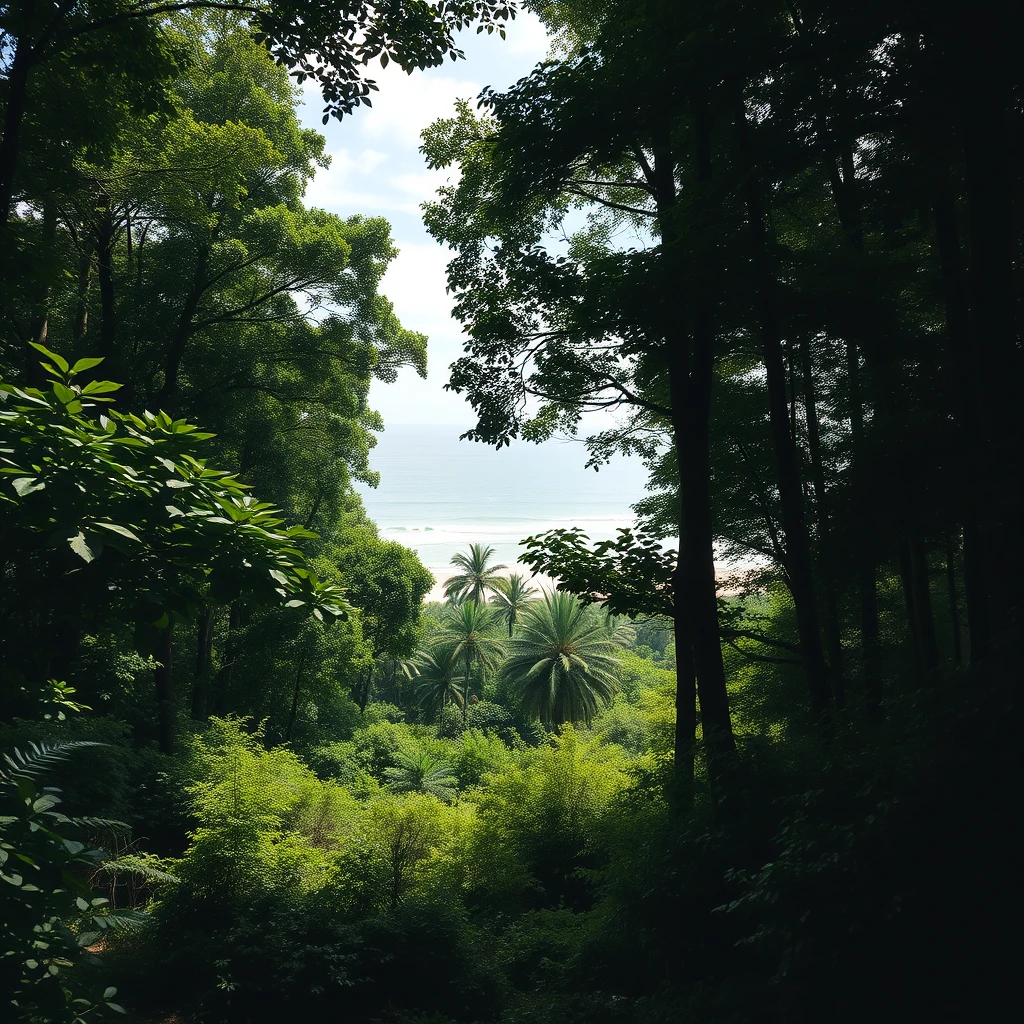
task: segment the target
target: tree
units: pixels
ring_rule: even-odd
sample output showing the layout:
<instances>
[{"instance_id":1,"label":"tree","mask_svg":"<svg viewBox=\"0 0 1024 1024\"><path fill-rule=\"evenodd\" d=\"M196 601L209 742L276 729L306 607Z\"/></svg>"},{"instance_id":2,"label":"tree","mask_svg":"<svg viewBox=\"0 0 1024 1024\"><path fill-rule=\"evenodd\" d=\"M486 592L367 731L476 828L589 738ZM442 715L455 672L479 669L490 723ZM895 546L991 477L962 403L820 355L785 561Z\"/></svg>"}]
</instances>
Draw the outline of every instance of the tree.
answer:
<instances>
[{"instance_id":1,"label":"tree","mask_svg":"<svg viewBox=\"0 0 1024 1024\"><path fill-rule=\"evenodd\" d=\"M485 601L487 593L499 594L502 584L497 574L508 567L503 564L495 565L488 564L495 553L493 547L480 544L471 544L468 553L458 552L452 556L452 564L463 571L459 574L453 576L445 582L445 598L464 599L479 603Z\"/></svg>"},{"instance_id":2,"label":"tree","mask_svg":"<svg viewBox=\"0 0 1024 1024\"><path fill-rule=\"evenodd\" d=\"M48 391L0 383L0 448L4 449L0 470L11 484L0 489L0 510L8 539L4 575L15 583L7 599L19 609L23 630L0 633L10 676L21 686L67 675L82 625L127 620L135 626L135 643L142 653L155 655L161 748L169 753L174 743L172 638L175 621L193 618L207 591L223 602L239 599L305 610L321 620L349 614L339 586L321 581L295 545L311 534L300 527L287 527L273 506L255 500L237 478L209 466L201 457L209 435L164 413L137 415L97 409L119 385L104 380L79 381L103 360L85 358L71 365L59 355L37 345L48 361L42 365L52 375Z\"/></svg>"},{"instance_id":3,"label":"tree","mask_svg":"<svg viewBox=\"0 0 1024 1024\"><path fill-rule=\"evenodd\" d=\"M537 589L529 585L522 575L513 572L493 595L492 602L499 615L505 619L508 627L508 636L512 637L516 623L525 609L530 606Z\"/></svg>"},{"instance_id":4,"label":"tree","mask_svg":"<svg viewBox=\"0 0 1024 1024\"><path fill-rule=\"evenodd\" d=\"M447 802L455 798L457 791L457 780L449 763L426 752L417 753L401 751L395 756L395 764L384 772L389 788L396 793L415 792L429 794Z\"/></svg>"},{"instance_id":5,"label":"tree","mask_svg":"<svg viewBox=\"0 0 1024 1024\"><path fill-rule=\"evenodd\" d=\"M173 11L224 12L243 17L248 31L302 83L307 78L318 82L325 98L324 123L333 115L339 117L366 102L376 85L361 71L373 59L380 58L383 67L392 62L406 70L436 66L462 55L454 42L454 32L475 21L490 32L504 33L503 23L514 16L514 7L499 0L458 0L441 3L419 0L413 4L370 6L362 2L323 6L296 0L238 3L221 0L184 0L180 3L149 0L137 4L118 0L100 5L71 0L55 7L27 0L0 7L0 48L6 68L4 132L0 147L0 227L6 225L14 196L21 128L26 115L32 75L55 60L92 49L93 68L101 65L115 83L123 70L137 70L133 57L143 63L159 46L159 24ZM142 74L141 81L150 86L152 78ZM111 67L111 53L118 55L118 63ZM100 64L96 50L105 57Z\"/></svg>"},{"instance_id":6,"label":"tree","mask_svg":"<svg viewBox=\"0 0 1024 1024\"><path fill-rule=\"evenodd\" d=\"M433 644L430 650L419 653L415 662L414 689L418 705L436 714L439 723L443 721L444 708L452 701L464 702L462 690L469 690L465 675L460 675L465 663L455 644L442 642Z\"/></svg>"},{"instance_id":7,"label":"tree","mask_svg":"<svg viewBox=\"0 0 1024 1024\"><path fill-rule=\"evenodd\" d=\"M608 620L592 615L574 595L555 592L545 594L539 604L524 614L520 635L509 641L509 656L500 671L512 684L524 711L539 718L548 730L564 722L589 724L601 705L609 703L618 688L616 651L623 645L623 634L616 635Z\"/></svg>"},{"instance_id":8,"label":"tree","mask_svg":"<svg viewBox=\"0 0 1024 1024\"><path fill-rule=\"evenodd\" d=\"M462 659L464 666L463 701L463 726L466 722L474 664L482 671L492 670L497 667L505 653L505 646L495 635L495 624L493 612L485 605L472 600L468 600L451 608L445 616L441 633L436 638L437 643L451 646L454 657Z\"/></svg>"}]
</instances>

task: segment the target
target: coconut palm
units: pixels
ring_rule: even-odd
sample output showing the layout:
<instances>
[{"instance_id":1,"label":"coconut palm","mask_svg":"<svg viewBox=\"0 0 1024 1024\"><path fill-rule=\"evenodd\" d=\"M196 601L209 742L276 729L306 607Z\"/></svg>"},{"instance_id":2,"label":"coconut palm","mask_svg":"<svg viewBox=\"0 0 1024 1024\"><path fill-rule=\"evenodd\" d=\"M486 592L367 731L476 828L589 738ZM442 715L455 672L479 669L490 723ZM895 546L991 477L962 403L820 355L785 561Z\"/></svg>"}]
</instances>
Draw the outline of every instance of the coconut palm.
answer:
<instances>
[{"instance_id":1,"label":"coconut palm","mask_svg":"<svg viewBox=\"0 0 1024 1024\"><path fill-rule=\"evenodd\" d=\"M484 601L488 592L496 594L504 582L498 573L508 567L502 564L492 566L488 564L494 554L494 547L471 543L468 553L457 552L452 558L452 564L464 571L452 577L445 584L445 598L466 598L477 603Z\"/></svg>"},{"instance_id":2,"label":"coconut palm","mask_svg":"<svg viewBox=\"0 0 1024 1024\"><path fill-rule=\"evenodd\" d=\"M537 592L536 588L530 586L521 574L513 574L503 581L499 589L494 595L492 601L498 615L505 620L508 630L508 636L512 637L515 625L522 613L533 601L533 597Z\"/></svg>"},{"instance_id":3,"label":"coconut palm","mask_svg":"<svg viewBox=\"0 0 1024 1024\"><path fill-rule=\"evenodd\" d=\"M498 666L505 653L504 643L495 635L497 625L493 611L485 605L469 600L449 609L444 621L443 631L438 637L438 642L453 648L454 656L461 659L464 666L463 719L464 725L468 712L468 700L474 664L484 671Z\"/></svg>"},{"instance_id":4,"label":"coconut palm","mask_svg":"<svg viewBox=\"0 0 1024 1024\"><path fill-rule=\"evenodd\" d=\"M519 636L509 641L510 656L501 670L516 692L524 711L537 716L548 729L563 722L582 722L589 725L601 704L607 704L618 688L619 649L625 637L607 618L593 613L569 593L544 593L543 600L523 613Z\"/></svg>"},{"instance_id":5,"label":"coconut palm","mask_svg":"<svg viewBox=\"0 0 1024 1024\"><path fill-rule=\"evenodd\" d=\"M449 763L426 752L414 753L399 751L395 756L395 765L385 769L384 775L388 782L388 788L397 793L410 792L428 793L442 800L449 801L454 799L457 794L457 781Z\"/></svg>"},{"instance_id":6,"label":"coconut palm","mask_svg":"<svg viewBox=\"0 0 1024 1024\"><path fill-rule=\"evenodd\" d=\"M437 714L440 722L445 707L450 701L462 702L461 684L462 680L460 673L464 663L461 655L452 644L438 643L429 650L421 652L415 660L415 674L413 682L415 699L419 705Z\"/></svg>"}]
</instances>

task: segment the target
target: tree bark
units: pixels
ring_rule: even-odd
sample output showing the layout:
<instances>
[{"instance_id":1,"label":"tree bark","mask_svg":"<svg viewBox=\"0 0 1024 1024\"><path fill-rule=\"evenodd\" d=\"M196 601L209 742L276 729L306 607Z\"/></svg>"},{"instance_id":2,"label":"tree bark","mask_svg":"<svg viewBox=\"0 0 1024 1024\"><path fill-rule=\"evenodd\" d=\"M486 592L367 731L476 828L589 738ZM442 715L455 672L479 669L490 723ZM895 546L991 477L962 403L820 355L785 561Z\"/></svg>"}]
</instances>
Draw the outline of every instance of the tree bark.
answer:
<instances>
[{"instance_id":1,"label":"tree bark","mask_svg":"<svg viewBox=\"0 0 1024 1024\"><path fill-rule=\"evenodd\" d=\"M817 720L825 721L833 697L821 639L809 536L804 515L803 500L795 440L790 429L783 344L776 299L776 284L770 260L762 199L745 111L741 105L736 117L741 152L745 157L743 188L752 243L752 263L758 297L761 340L767 383L770 424L776 467L786 551L785 569L794 603L801 646L801 655L809 691L812 712Z\"/></svg>"},{"instance_id":2,"label":"tree bark","mask_svg":"<svg viewBox=\"0 0 1024 1024\"><path fill-rule=\"evenodd\" d=\"M18 163L22 123L24 116L29 76L36 57L33 45L24 39L18 39L6 85L6 107L4 119L3 137L0 141L0 230L9 222L14 196L14 186Z\"/></svg>"},{"instance_id":3,"label":"tree bark","mask_svg":"<svg viewBox=\"0 0 1024 1024\"><path fill-rule=\"evenodd\" d=\"M192 701L192 718L197 721L205 720L207 713L207 704L211 680L214 611L212 606L207 604L197 617L196 662Z\"/></svg>"},{"instance_id":4,"label":"tree bark","mask_svg":"<svg viewBox=\"0 0 1024 1024\"><path fill-rule=\"evenodd\" d=\"M293 695L285 734L285 742L291 742L294 725L297 715L297 710L301 689L302 676L307 655L305 648L299 656L294 685Z\"/></svg>"},{"instance_id":5,"label":"tree bark","mask_svg":"<svg viewBox=\"0 0 1024 1024\"><path fill-rule=\"evenodd\" d=\"M1015 95L1017 44L1020 27L1005 0L983 0L963 24L952 54L962 98L960 125L963 148L969 229L969 292L978 415L982 446L977 453L979 491L972 495L978 510L981 567L993 639L997 644L999 676L1019 682L1021 672L1020 629L1015 623L1020 602L1018 583L1022 572L1022 555L1018 537L1022 515L1022 483L1018 465L1022 445L1018 395L1022 364L1016 319L1014 183L1017 166L1012 136L1020 127Z\"/></svg>"},{"instance_id":6,"label":"tree bark","mask_svg":"<svg viewBox=\"0 0 1024 1024\"><path fill-rule=\"evenodd\" d=\"M958 666L962 664L962 650L961 627L959 608L959 598L956 580L955 559L955 548L952 533L947 533L945 539L945 552L946 574L952 637L954 661Z\"/></svg>"},{"instance_id":7,"label":"tree bark","mask_svg":"<svg viewBox=\"0 0 1024 1024\"><path fill-rule=\"evenodd\" d=\"M49 310L51 294L50 274L47 272L39 275L37 283L38 291L35 303L36 311L30 326L30 339L46 346L49 327ZM42 251L45 257L49 258L53 250L57 231L57 212L51 197L46 197L42 204Z\"/></svg>"},{"instance_id":8,"label":"tree bark","mask_svg":"<svg viewBox=\"0 0 1024 1024\"><path fill-rule=\"evenodd\" d=\"M157 705L159 737L159 750L168 755L174 752L175 744L175 717L174 710L172 649L173 633L173 620L169 620L167 625L161 632L160 642L156 655L158 663L154 671Z\"/></svg>"},{"instance_id":9,"label":"tree bark","mask_svg":"<svg viewBox=\"0 0 1024 1024\"><path fill-rule=\"evenodd\" d=\"M236 652L236 632L242 625L242 611L240 603L236 601L231 603L228 615L228 628L221 665L213 681L215 713L219 716L226 714L228 710L229 691Z\"/></svg>"},{"instance_id":10,"label":"tree bark","mask_svg":"<svg viewBox=\"0 0 1024 1024\"><path fill-rule=\"evenodd\" d=\"M115 354L116 331L115 316L115 298L113 268L113 258L116 235L109 199L106 199L103 211L100 215L96 230L97 275L100 296L99 354L110 360Z\"/></svg>"},{"instance_id":11,"label":"tree bark","mask_svg":"<svg viewBox=\"0 0 1024 1024\"><path fill-rule=\"evenodd\" d=\"M686 616L701 715L702 733L708 754L709 774L714 783L722 774L725 757L735 748L720 641L710 495L710 418L715 350L714 297L717 285L713 254L703 268L707 280L695 305L690 339L677 329L666 335L666 364L672 408L671 424L677 459L681 510L679 563L673 583L683 591L673 594L677 615ZM674 161L667 147L656 156L655 171L660 187L657 192L662 243L669 261L680 259L678 231L673 218L678 215L674 177ZM699 185L707 185L711 179L710 113L703 98L695 102L695 160Z\"/></svg>"},{"instance_id":12,"label":"tree bark","mask_svg":"<svg viewBox=\"0 0 1024 1024\"><path fill-rule=\"evenodd\" d=\"M914 597L914 609L920 648L921 661L926 682L935 683L939 670L939 658L935 625L930 592L930 577L926 545L920 537L911 537L909 544L911 579Z\"/></svg>"},{"instance_id":13,"label":"tree bark","mask_svg":"<svg viewBox=\"0 0 1024 1024\"><path fill-rule=\"evenodd\" d=\"M72 330L73 342L76 354L80 354L79 347L88 330L89 294L91 289L93 250L92 244L86 245L83 239L83 247L79 259L75 316Z\"/></svg>"},{"instance_id":14,"label":"tree bark","mask_svg":"<svg viewBox=\"0 0 1024 1024\"><path fill-rule=\"evenodd\" d=\"M924 682L926 673L919 624L919 618L915 604L916 593L914 585L910 543L905 535L898 542L898 552L899 570L904 601L908 638L914 672L919 684Z\"/></svg>"},{"instance_id":15,"label":"tree bark","mask_svg":"<svg viewBox=\"0 0 1024 1024\"><path fill-rule=\"evenodd\" d=\"M958 404L957 415L963 440L968 473L967 502L963 526L965 592L971 665L979 665L988 650L992 632L979 508L974 498L985 486L979 472L982 445L977 398L977 369L972 353L970 315L955 205L947 174L937 192L932 206L940 262L948 341Z\"/></svg>"},{"instance_id":16,"label":"tree bark","mask_svg":"<svg viewBox=\"0 0 1024 1024\"><path fill-rule=\"evenodd\" d=\"M845 706L845 680L843 674L843 652L837 594L832 576L833 566L833 549L825 503L826 492L812 358L809 340L805 336L800 344L809 452L815 497L815 509L819 548L824 569L822 585L825 613L824 624L829 666L832 673L833 692L838 707Z\"/></svg>"},{"instance_id":17,"label":"tree bark","mask_svg":"<svg viewBox=\"0 0 1024 1024\"><path fill-rule=\"evenodd\" d=\"M676 716L674 743L674 761L675 803L682 810L692 809L694 796L694 752L697 720L695 675L692 642L686 616L678 613L674 618L676 684L675 710ZM683 590L683 584L676 580L673 585L677 592Z\"/></svg>"}]
</instances>

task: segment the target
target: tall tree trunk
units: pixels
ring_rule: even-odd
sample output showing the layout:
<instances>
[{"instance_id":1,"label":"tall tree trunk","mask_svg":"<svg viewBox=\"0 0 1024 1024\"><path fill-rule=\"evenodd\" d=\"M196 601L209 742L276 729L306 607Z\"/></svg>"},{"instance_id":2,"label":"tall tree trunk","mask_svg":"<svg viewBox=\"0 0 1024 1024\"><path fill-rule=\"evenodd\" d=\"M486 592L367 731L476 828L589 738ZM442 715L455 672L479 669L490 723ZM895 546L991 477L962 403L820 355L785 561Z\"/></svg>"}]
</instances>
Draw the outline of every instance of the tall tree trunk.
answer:
<instances>
[{"instance_id":1,"label":"tall tree trunk","mask_svg":"<svg viewBox=\"0 0 1024 1024\"><path fill-rule=\"evenodd\" d=\"M909 544L911 579L914 596L914 608L920 647L921 661L926 681L935 682L939 671L939 658L935 625L930 592L930 577L926 545L921 538L915 536L910 539Z\"/></svg>"},{"instance_id":2,"label":"tall tree trunk","mask_svg":"<svg viewBox=\"0 0 1024 1024\"><path fill-rule=\"evenodd\" d=\"M711 780L723 773L725 756L735 748L720 644L710 499L710 472L709 429L715 341L714 313L715 269L709 262L701 268L708 281L694 307L690 335L678 325L678 312L666 294L665 361L671 404L671 426L680 496L679 551L673 582L673 597L677 667L695 680ZM653 164L649 164L640 146L634 151L652 191L657 207L666 281L678 280L686 271L677 221L679 214L675 180L676 162L667 136L656 141ZM698 100L695 115L696 164L699 187L711 181L710 114L705 102ZM683 718L677 721L675 758L678 770L692 763L692 732L687 735L688 712L685 697L678 696L683 677L677 676L677 701L683 699Z\"/></svg>"},{"instance_id":3,"label":"tall tree trunk","mask_svg":"<svg viewBox=\"0 0 1024 1024\"><path fill-rule=\"evenodd\" d=\"M947 589L948 593L954 661L958 666L962 664L962 647L958 592L956 580L955 557L955 547L952 533L947 533L945 539L945 554Z\"/></svg>"},{"instance_id":4,"label":"tall tree trunk","mask_svg":"<svg viewBox=\"0 0 1024 1024\"><path fill-rule=\"evenodd\" d=\"M110 360L115 354L116 333L115 314L115 298L113 268L114 249L116 241L116 234L109 198L106 198L96 229L97 274L100 296L99 354Z\"/></svg>"},{"instance_id":5,"label":"tall tree trunk","mask_svg":"<svg viewBox=\"0 0 1024 1024\"><path fill-rule=\"evenodd\" d=\"M832 695L821 639L809 536L804 515L803 500L795 440L790 429L783 344L776 299L776 283L770 261L763 203L746 115L741 105L737 119L741 151L746 157L744 192L752 243L752 263L759 304L760 330L768 393L770 423L776 466L786 551L785 569L794 603L801 646L801 654L813 713L818 721L826 718Z\"/></svg>"},{"instance_id":6,"label":"tall tree trunk","mask_svg":"<svg viewBox=\"0 0 1024 1024\"><path fill-rule=\"evenodd\" d=\"M159 750L168 755L174 752L175 744L175 726L172 652L173 630L173 620L169 619L168 624L162 631L156 657L158 664L154 671L157 705L159 736Z\"/></svg>"},{"instance_id":7,"label":"tall tree trunk","mask_svg":"<svg viewBox=\"0 0 1024 1024\"><path fill-rule=\"evenodd\" d=\"M292 700L285 733L285 741L290 742L292 738L294 724L297 716L297 711L301 688L302 677L307 655L305 647L299 656L294 685Z\"/></svg>"},{"instance_id":8,"label":"tall tree trunk","mask_svg":"<svg viewBox=\"0 0 1024 1024\"><path fill-rule=\"evenodd\" d=\"M2 140L0 140L0 229L6 226L10 217L14 196L14 184L18 165L21 131L25 110L29 74L35 62L36 56L32 43L20 38L15 47L11 68L6 81L6 105Z\"/></svg>"},{"instance_id":9,"label":"tall tree trunk","mask_svg":"<svg viewBox=\"0 0 1024 1024\"><path fill-rule=\"evenodd\" d=\"M686 615L701 714L702 734L708 754L709 773L713 781L724 772L724 759L735 747L720 641L710 487L710 418L716 342L714 308L717 285L716 257L711 253L702 270L706 280L694 307L691 338L677 331L667 337L667 373L672 407L672 428L676 451L681 500L680 563L674 580L683 590L673 596L678 615ZM670 260L680 259L674 175L675 163L667 148L656 159L660 224L663 245ZM706 187L711 182L711 117L705 97L695 100L695 160L699 187ZM710 203L703 216L711 217Z\"/></svg>"},{"instance_id":10,"label":"tall tree trunk","mask_svg":"<svg viewBox=\"0 0 1024 1024\"><path fill-rule=\"evenodd\" d=\"M165 399L176 394L179 388L181 364L189 341L194 331L193 321L207 286L207 276L210 253L209 247L204 247L198 257L193 273L191 287L186 295L178 323L167 350L164 363L164 379L160 395Z\"/></svg>"},{"instance_id":11,"label":"tall tree trunk","mask_svg":"<svg viewBox=\"0 0 1024 1024\"><path fill-rule=\"evenodd\" d=\"M30 336L31 340L43 345L47 344L49 325L49 311L51 295L50 272L46 271L38 277L36 284L35 313L30 324ZM57 213L52 197L46 197L42 204L42 226L41 249L44 260L49 260L54 250L57 228Z\"/></svg>"},{"instance_id":12,"label":"tall tree trunk","mask_svg":"<svg viewBox=\"0 0 1024 1024\"><path fill-rule=\"evenodd\" d=\"M915 675L919 683L924 683L926 674L920 630L920 622L915 602L916 594L914 585L910 541L903 535L898 542L898 562L906 616L908 641L912 656L912 661Z\"/></svg>"},{"instance_id":13,"label":"tall tree trunk","mask_svg":"<svg viewBox=\"0 0 1024 1024\"><path fill-rule=\"evenodd\" d=\"M213 681L213 700L215 712L219 717L225 715L229 709L229 693L237 647L236 632L242 627L243 618L241 604L236 601L230 605L228 616L228 627L221 664Z\"/></svg>"},{"instance_id":14,"label":"tall tree trunk","mask_svg":"<svg viewBox=\"0 0 1024 1024\"><path fill-rule=\"evenodd\" d=\"M78 268L76 298L76 306L72 331L75 354L80 354L79 347L87 332L88 328L89 296L91 288L93 257L94 248L91 240L87 245L83 239L83 246L80 254Z\"/></svg>"},{"instance_id":15,"label":"tall tree trunk","mask_svg":"<svg viewBox=\"0 0 1024 1024\"><path fill-rule=\"evenodd\" d=\"M675 705L676 717L674 744L674 763L675 803L681 810L692 809L694 796L694 748L697 722L695 677L692 640L685 614L678 614L674 616L676 691ZM683 588L682 581L674 581L674 588L679 593Z\"/></svg>"},{"instance_id":16,"label":"tall tree trunk","mask_svg":"<svg viewBox=\"0 0 1024 1024\"><path fill-rule=\"evenodd\" d=\"M845 680L843 674L843 654L837 594L833 576L833 547L826 510L826 493L813 367L809 338L804 337L800 345L810 460L815 497L815 508L819 547L824 568L822 584L825 614L825 633L829 666L832 673L833 691L837 706L845 706Z\"/></svg>"},{"instance_id":17,"label":"tall tree trunk","mask_svg":"<svg viewBox=\"0 0 1024 1024\"><path fill-rule=\"evenodd\" d=\"M197 721L205 720L207 712L207 704L211 681L214 611L212 605L206 604L197 618L196 657L195 674L192 698L192 718Z\"/></svg>"},{"instance_id":18,"label":"tall tree trunk","mask_svg":"<svg viewBox=\"0 0 1024 1024\"><path fill-rule=\"evenodd\" d=\"M975 496L984 490L985 483L980 473L982 444L977 399L977 368L972 352L970 315L954 198L947 172L933 202L933 212L941 271L948 340L954 379L954 391L958 400L957 416L963 438L968 479L967 506L963 531L965 592L971 663L976 665L983 660L991 639L991 620L979 510Z\"/></svg>"},{"instance_id":19,"label":"tall tree trunk","mask_svg":"<svg viewBox=\"0 0 1024 1024\"><path fill-rule=\"evenodd\" d=\"M1019 25L1015 5L1001 0L983 0L963 22L953 57L962 99L961 122L969 227L969 285L973 361L976 368L976 398L982 445L977 453L979 491L972 496L977 504L983 576L993 637L997 642L998 672L1007 682L1020 680L1021 665L1019 615L1022 554L1018 536L1022 519L1022 483L1019 463L1022 440L1018 395L1022 364L1016 318L1015 255L1019 241L1014 234L1014 185L1017 169L1012 134L1020 128L1015 91Z\"/></svg>"}]
</instances>

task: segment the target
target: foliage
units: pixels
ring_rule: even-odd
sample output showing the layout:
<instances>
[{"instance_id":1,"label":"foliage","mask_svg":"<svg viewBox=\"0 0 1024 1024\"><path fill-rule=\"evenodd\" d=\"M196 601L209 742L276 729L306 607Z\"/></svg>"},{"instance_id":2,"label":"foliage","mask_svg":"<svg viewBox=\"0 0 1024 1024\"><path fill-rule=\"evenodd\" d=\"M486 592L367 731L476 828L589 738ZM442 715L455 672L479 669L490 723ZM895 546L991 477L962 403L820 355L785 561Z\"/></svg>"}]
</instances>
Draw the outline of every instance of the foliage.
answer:
<instances>
[{"instance_id":1,"label":"foliage","mask_svg":"<svg viewBox=\"0 0 1024 1024\"><path fill-rule=\"evenodd\" d=\"M389 789L396 793L411 792L427 793L445 801L454 799L457 779L452 772L452 767L448 762L436 759L426 752L416 755L400 751L395 755L395 765L384 770L384 775L388 782Z\"/></svg>"},{"instance_id":2,"label":"foliage","mask_svg":"<svg viewBox=\"0 0 1024 1024\"><path fill-rule=\"evenodd\" d=\"M582 722L589 725L600 704L609 702L618 687L616 650L622 645L609 622L588 615L586 608L572 595L556 593L545 595L539 605L525 614L520 635L510 640L510 656L502 667L502 673L512 681L524 710L540 719L548 727L565 722Z\"/></svg>"},{"instance_id":3,"label":"foliage","mask_svg":"<svg viewBox=\"0 0 1024 1024\"><path fill-rule=\"evenodd\" d=\"M471 544L468 553L458 552L452 556L452 564L462 571L447 580L445 584L445 595L448 599L458 601L463 599L478 603L483 602L488 593L501 594L506 583L497 574L507 567L503 564L489 565L494 552L492 547L479 544Z\"/></svg>"},{"instance_id":4,"label":"foliage","mask_svg":"<svg viewBox=\"0 0 1024 1024\"><path fill-rule=\"evenodd\" d=\"M100 827L119 828L121 823L70 817L55 809L61 802L56 787L40 787L38 778L80 748L96 745L81 740L48 745L32 743L28 751L3 755L7 766L0 769L0 792L3 814L0 818L0 880L3 884L0 975L6 1006L19 1020L76 1023L86 1019L105 1019L124 1010L112 1000L117 988L97 984L84 968L100 962L90 950L106 929L126 925L130 918L110 914L106 898L96 897L82 875L102 864L106 855L73 837L77 834Z\"/></svg>"}]
</instances>

